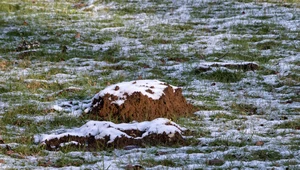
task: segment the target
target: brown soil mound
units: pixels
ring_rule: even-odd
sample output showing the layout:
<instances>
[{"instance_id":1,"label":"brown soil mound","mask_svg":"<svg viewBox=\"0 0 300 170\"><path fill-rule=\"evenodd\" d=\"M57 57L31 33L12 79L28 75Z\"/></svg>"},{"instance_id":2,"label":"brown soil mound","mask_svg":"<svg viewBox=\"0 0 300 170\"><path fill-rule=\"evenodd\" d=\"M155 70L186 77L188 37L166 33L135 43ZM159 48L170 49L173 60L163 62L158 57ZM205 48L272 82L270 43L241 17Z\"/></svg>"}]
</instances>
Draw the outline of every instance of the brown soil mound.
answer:
<instances>
[{"instance_id":1,"label":"brown soil mound","mask_svg":"<svg viewBox=\"0 0 300 170\"><path fill-rule=\"evenodd\" d=\"M49 150L68 149L75 149L92 150L96 149L98 150L102 150L114 148L120 148L127 149L133 147L140 147L162 145L162 146L185 145L189 144L191 140L185 140L184 135L189 135L190 131L165 118L158 118L152 121L148 121L129 123L123 123L117 124L107 121L89 121L85 124L78 128L67 129L61 133L57 132L52 134L42 134L34 136L35 143L40 143L44 146Z\"/></svg>"},{"instance_id":2,"label":"brown soil mound","mask_svg":"<svg viewBox=\"0 0 300 170\"><path fill-rule=\"evenodd\" d=\"M122 149L128 146L134 145L140 147L161 145L161 146L184 145L188 142L183 138L181 134L177 132L173 134L166 134L165 132L161 134L157 134L153 133L142 138L135 138L133 134L132 138L124 137L126 136L116 137L113 142L109 143L110 139L110 135L100 139L95 139L95 136L84 137L74 136L69 135L59 138L55 138L50 140L46 140L44 143L47 150L57 150L61 149L65 147L77 149L79 148L85 150L102 150L114 148ZM141 131L137 133L142 133Z\"/></svg>"},{"instance_id":3,"label":"brown soil mound","mask_svg":"<svg viewBox=\"0 0 300 170\"><path fill-rule=\"evenodd\" d=\"M137 121L152 120L156 118L162 117L172 119L182 116L186 116L191 114L196 110L194 106L188 103L182 94L182 90L179 88L173 89L171 85L163 84L167 87L163 90L163 94L157 101L145 95L140 92L135 92L130 95L125 93L126 99L124 103L120 105L112 101L118 100L118 97L108 93L103 96L98 98L94 98L92 102L92 107L89 113L92 119L101 120L112 120L124 122L130 122L134 120ZM151 86L146 92L150 94L154 93L150 88L156 88ZM118 86L116 86L115 91L119 90Z\"/></svg>"},{"instance_id":4,"label":"brown soil mound","mask_svg":"<svg viewBox=\"0 0 300 170\"><path fill-rule=\"evenodd\" d=\"M212 70L213 67L217 68L224 67L229 69L233 69L247 71L252 71L257 70L259 69L259 65L253 62L234 63L230 63L214 62L209 63L208 61L208 63L201 65L196 69L196 73L200 73L205 72L211 70Z\"/></svg>"}]
</instances>

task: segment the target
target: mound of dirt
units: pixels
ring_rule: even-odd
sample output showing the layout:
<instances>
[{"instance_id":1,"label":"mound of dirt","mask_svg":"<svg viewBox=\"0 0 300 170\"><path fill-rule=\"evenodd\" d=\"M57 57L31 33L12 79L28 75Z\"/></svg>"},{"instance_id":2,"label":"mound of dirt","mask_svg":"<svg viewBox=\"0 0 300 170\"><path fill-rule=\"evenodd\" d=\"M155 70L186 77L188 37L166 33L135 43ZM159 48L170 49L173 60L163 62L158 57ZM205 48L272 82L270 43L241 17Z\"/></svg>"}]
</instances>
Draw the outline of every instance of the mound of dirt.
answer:
<instances>
[{"instance_id":1,"label":"mound of dirt","mask_svg":"<svg viewBox=\"0 0 300 170\"><path fill-rule=\"evenodd\" d=\"M187 130L181 127L175 123L167 119L159 118L151 121L146 121L139 123L129 123L115 124L111 122L105 121L89 121L84 125L79 128L75 128L66 130L62 133L58 134L40 135L35 135L35 142L44 144L48 150L57 150L66 147L70 148L71 147L79 148L89 150L100 149L100 150L112 148L122 148L134 145L139 147L161 145L165 146L178 145L178 144L182 145L186 143L186 142L182 135Z\"/></svg>"},{"instance_id":2,"label":"mound of dirt","mask_svg":"<svg viewBox=\"0 0 300 170\"><path fill-rule=\"evenodd\" d=\"M259 65L257 63L253 62L244 62L238 63L240 62L235 63L231 62L204 62L206 63L201 63L195 71L197 72L195 73L200 73L208 71L213 69L214 68L223 68L239 70L246 71L252 71L257 70L259 69Z\"/></svg>"},{"instance_id":3,"label":"mound of dirt","mask_svg":"<svg viewBox=\"0 0 300 170\"><path fill-rule=\"evenodd\" d=\"M119 122L125 122L151 120L161 117L172 119L177 117L190 115L196 110L194 106L188 103L182 94L182 90L179 88L165 83L157 80L136 80L138 81L125 82L109 86L105 89L99 92L92 100L91 105L86 112L89 114L92 119L101 120L115 120Z\"/></svg>"}]
</instances>

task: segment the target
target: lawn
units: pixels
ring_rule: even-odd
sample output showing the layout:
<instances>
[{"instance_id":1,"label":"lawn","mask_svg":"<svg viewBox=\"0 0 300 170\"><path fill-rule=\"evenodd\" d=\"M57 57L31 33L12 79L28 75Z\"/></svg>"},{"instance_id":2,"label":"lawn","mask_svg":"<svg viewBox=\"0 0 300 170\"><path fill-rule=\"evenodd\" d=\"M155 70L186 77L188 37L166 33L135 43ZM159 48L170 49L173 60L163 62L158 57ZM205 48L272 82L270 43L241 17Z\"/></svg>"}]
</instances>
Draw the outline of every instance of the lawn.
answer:
<instances>
[{"instance_id":1,"label":"lawn","mask_svg":"<svg viewBox=\"0 0 300 170\"><path fill-rule=\"evenodd\" d=\"M145 0L138 1L120 0L80 0L1 0L0 6L0 169L132 169L140 167L147 169L281 169L300 169L299 147L300 139L300 0L263 0L187 0L177 1L163 0L159 1ZM192 117L180 117L173 120L176 124L191 130L191 145L170 147L158 146L148 146L144 148L95 150L91 151L67 149L48 152L41 144L34 141L35 135L57 133L84 125L90 119L80 116L95 94L109 85L138 79L156 79L182 88L183 94L187 100L199 109Z\"/></svg>"}]
</instances>

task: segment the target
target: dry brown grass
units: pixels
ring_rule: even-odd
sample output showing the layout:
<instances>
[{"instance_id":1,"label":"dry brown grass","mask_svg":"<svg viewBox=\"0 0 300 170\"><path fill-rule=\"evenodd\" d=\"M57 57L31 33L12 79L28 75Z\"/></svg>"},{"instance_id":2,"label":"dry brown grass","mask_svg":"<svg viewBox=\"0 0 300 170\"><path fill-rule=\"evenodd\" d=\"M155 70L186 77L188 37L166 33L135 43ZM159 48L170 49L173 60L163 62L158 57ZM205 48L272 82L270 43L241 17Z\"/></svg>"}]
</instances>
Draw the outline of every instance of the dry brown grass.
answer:
<instances>
[{"instance_id":1,"label":"dry brown grass","mask_svg":"<svg viewBox=\"0 0 300 170\"><path fill-rule=\"evenodd\" d=\"M12 64L10 62L3 60L4 61L0 61L0 70L4 71L8 69L7 68Z\"/></svg>"}]
</instances>

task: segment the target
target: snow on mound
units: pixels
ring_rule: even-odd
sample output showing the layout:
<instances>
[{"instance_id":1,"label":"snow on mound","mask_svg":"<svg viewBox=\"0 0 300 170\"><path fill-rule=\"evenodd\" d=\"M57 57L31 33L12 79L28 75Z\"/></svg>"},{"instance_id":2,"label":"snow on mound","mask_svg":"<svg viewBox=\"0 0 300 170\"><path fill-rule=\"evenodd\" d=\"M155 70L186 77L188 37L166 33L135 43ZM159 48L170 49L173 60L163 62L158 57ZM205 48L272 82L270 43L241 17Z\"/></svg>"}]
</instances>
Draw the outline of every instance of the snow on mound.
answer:
<instances>
[{"instance_id":1,"label":"snow on mound","mask_svg":"<svg viewBox=\"0 0 300 170\"><path fill-rule=\"evenodd\" d=\"M257 63L253 62L239 62L234 61L230 62L206 62L200 63L200 65L198 67L198 71L202 71L202 72L210 70L212 68L220 68L224 67L229 69L233 69L247 71L253 71L258 69L259 67L259 65Z\"/></svg>"},{"instance_id":2,"label":"snow on mound","mask_svg":"<svg viewBox=\"0 0 300 170\"><path fill-rule=\"evenodd\" d=\"M163 92L168 86L169 85L165 83L158 80L135 80L137 81L124 82L108 86L103 90L96 94L94 98L97 98L105 96L105 94L110 94L118 97L118 100L113 101L112 103L115 103L119 105L123 104L127 98L127 96L131 96L134 92L139 92L146 96L155 100L157 100L165 93ZM179 87L171 86L173 89L177 89Z\"/></svg>"},{"instance_id":3,"label":"snow on mound","mask_svg":"<svg viewBox=\"0 0 300 170\"><path fill-rule=\"evenodd\" d=\"M171 142L173 137L175 141L182 139L181 135L186 129L181 127L175 123L167 119L163 118L158 118L151 121L138 122L132 123L125 123L117 124L107 121L90 121L85 124L79 128L68 129L63 131L63 133L59 133L59 132L51 134L43 134L35 135L34 138L35 143L39 143L46 144L48 149L56 149L65 146L69 144L93 146L95 143L100 142L102 146L106 146L123 147L127 145L133 144L138 145L144 143L152 143L156 145L160 143L157 141L153 135L158 135L158 137L162 139L161 134L165 136L162 138L168 138L163 143ZM126 143L121 143L123 139ZM145 138L146 142L142 140Z\"/></svg>"}]
</instances>

